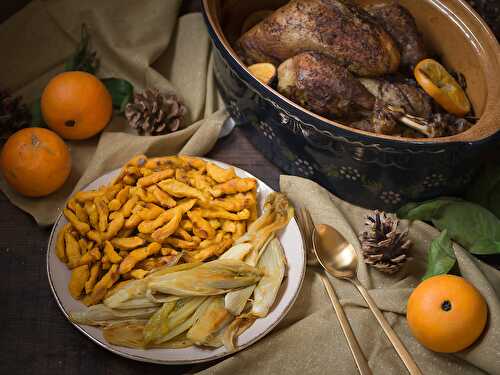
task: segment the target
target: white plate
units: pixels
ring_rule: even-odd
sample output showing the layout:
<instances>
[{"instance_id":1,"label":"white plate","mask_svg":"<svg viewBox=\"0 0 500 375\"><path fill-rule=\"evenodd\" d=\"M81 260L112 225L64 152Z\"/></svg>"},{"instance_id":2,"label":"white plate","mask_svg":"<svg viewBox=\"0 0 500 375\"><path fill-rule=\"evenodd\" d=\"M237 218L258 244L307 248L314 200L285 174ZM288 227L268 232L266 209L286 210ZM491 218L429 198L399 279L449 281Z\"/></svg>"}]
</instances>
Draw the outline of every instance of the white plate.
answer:
<instances>
[{"instance_id":1,"label":"white plate","mask_svg":"<svg viewBox=\"0 0 500 375\"><path fill-rule=\"evenodd\" d=\"M279 233L279 237L284 248L288 264L288 271L274 305L269 314L264 318L257 319L254 324L237 339L237 349L241 350L256 342L270 332L283 318L296 300L301 287L304 276L306 263L301 234L294 218L286 228ZM164 364L177 364L198 363L217 359L229 354L224 347L214 349L208 348L192 347L180 349L149 349L145 350L125 348L108 344L103 337L101 330L95 327L73 324L78 330L97 344L118 355L140 361ZM55 242L56 234L68 221L60 214L53 228L49 241L47 255L47 268L49 283L56 301L66 318L69 312L86 308L82 303L72 298L67 287L70 277L70 272L64 264L55 256ZM99 178L85 188L84 190L91 190L108 183L118 174L118 169ZM258 201L261 208L267 195L273 191L270 187L258 179ZM255 177L243 170L235 168L237 175L241 177ZM230 167L226 163L211 161L223 167Z\"/></svg>"}]
</instances>

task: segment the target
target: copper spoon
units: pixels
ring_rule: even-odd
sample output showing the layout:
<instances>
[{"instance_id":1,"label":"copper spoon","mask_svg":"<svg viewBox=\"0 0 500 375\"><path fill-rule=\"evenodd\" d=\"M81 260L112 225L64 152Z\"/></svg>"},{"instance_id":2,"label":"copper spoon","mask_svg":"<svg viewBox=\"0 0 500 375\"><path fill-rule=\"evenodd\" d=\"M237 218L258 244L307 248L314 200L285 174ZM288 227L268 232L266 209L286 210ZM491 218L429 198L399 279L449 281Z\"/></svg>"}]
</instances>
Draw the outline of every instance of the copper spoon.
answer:
<instances>
[{"instance_id":1,"label":"copper spoon","mask_svg":"<svg viewBox=\"0 0 500 375\"><path fill-rule=\"evenodd\" d=\"M319 224L313 231L313 247L319 261L323 267L331 276L347 280L354 284L368 305L380 325L392 344L411 375L421 375L422 373L402 342L387 321L367 291L357 278L358 257L354 248L339 232L329 225Z\"/></svg>"}]
</instances>

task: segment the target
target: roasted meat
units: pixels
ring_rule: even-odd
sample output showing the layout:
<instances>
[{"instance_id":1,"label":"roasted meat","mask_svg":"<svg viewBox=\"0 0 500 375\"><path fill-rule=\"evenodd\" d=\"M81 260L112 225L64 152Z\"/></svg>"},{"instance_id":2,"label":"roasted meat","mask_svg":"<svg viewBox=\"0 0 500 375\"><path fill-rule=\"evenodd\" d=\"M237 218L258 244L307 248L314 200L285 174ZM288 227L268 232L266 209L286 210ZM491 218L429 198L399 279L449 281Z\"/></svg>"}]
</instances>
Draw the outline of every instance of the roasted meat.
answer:
<instances>
[{"instance_id":1,"label":"roasted meat","mask_svg":"<svg viewBox=\"0 0 500 375\"><path fill-rule=\"evenodd\" d=\"M402 82L393 82L386 80L361 78L360 81L365 88L376 98L371 116L371 121L372 131L379 134L396 134L401 132L401 127L399 123L400 114L404 114L426 118L430 116L432 112L431 101L430 97L417 87L408 83ZM392 112L386 109L388 105L401 112ZM366 128L366 123L353 126L356 127L363 126Z\"/></svg>"},{"instance_id":2,"label":"roasted meat","mask_svg":"<svg viewBox=\"0 0 500 375\"><path fill-rule=\"evenodd\" d=\"M420 89L417 87L407 83L401 82L393 82L386 80L361 78L360 81L365 88L375 97L385 104L400 108L407 114L426 118L432 113L431 98Z\"/></svg>"},{"instance_id":3,"label":"roasted meat","mask_svg":"<svg viewBox=\"0 0 500 375\"><path fill-rule=\"evenodd\" d=\"M400 55L395 41L371 16L358 6L347 0L292 0L241 36L236 47L241 56L248 65L261 62L269 62L277 65L285 60L302 52L311 51L322 53L331 57L340 65L344 66L351 72L360 76L371 77L383 75L396 71L399 67Z\"/></svg>"},{"instance_id":4,"label":"roasted meat","mask_svg":"<svg viewBox=\"0 0 500 375\"><path fill-rule=\"evenodd\" d=\"M352 118L359 117L360 112L370 112L374 104L374 98L356 78L345 68L337 64L334 59L326 55L318 53L305 52L288 59L278 67L278 91L295 102L317 114L330 118Z\"/></svg>"},{"instance_id":5,"label":"roasted meat","mask_svg":"<svg viewBox=\"0 0 500 375\"><path fill-rule=\"evenodd\" d=\"M414 18L407 9L394 2L375 4L366 7L367 12L389 33L396 42L401 54L401 65L408 66L414 66L420 61L428 56L422 37L417 28Z\"/></svg>"}]
</instances>

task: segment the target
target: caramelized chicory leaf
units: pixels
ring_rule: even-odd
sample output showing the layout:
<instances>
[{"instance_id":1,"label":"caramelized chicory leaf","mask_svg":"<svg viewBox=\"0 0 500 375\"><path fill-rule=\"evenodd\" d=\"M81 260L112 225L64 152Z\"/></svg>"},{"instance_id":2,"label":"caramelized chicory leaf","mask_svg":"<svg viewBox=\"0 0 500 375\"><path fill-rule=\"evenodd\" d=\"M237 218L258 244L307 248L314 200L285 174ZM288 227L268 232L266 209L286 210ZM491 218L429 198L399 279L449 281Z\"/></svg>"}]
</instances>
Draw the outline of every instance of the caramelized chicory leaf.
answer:
<instances>
[{"instance_id":1,"label":"caramelized chicory leaf","mask_svg":"<svg viewBox=\"0 0 500 375\"><path fill-rule=\"evenodd\" d=\"M243 287L257 283L260 279L262 275L258 269L236 259L218 259L201 265L192 269L155 277L148 283L148 289L153 293L161 293L179 296L204 296L225 294L231 290Z\"/></svg>"},{"instance_id":2,"label":"caramelized chicory leaf","mask_svg":"<svg viewBox=\"0 0 500 375\"><path fill-rule=\"evenodd\" d=\"M168 318L175 306L177 302L171 302L169 303L164 303L162 307L151 317L147 323L144 328L144 341L146 345L155 341L159 337L163 336L167 334L169 330L168 322Z\"/></svg>"},{"instance_id":3,"label":"caramelized chicory leaf","mask_svg":"<svg viewBox=\"0 0 500 375\"><path fill-rule=\"evenodd\" d=\"M144 349L145 345L143 338L143 333L145 322L138 320L137 321L121 322L105 327L102 332L104 337L107 342L113 345L137 349Z\"/></svg>"},{"instance_id":4,"label":"caramelized chicory leaf","mask_svg":"<svg viewBox=\"0 0 500 375\"><path fill-rule=\"evenodd\" d=\"M453 246L450 238L448 235L447 230L443 230L441 234L432 241L428 254L427 263L427 269L426 273L423 277L423 280L435 276L448 273L452 269L456 262L456 258L453 250Z\"/></svg>"},{"instance_id":5,"label":"caramelized chicory leaf","mask_svg":"<svg viewBox=\"0 0 500 375\"><path fill-rule=\"evenodd\" d=\"M258 317L265 317L274 303L286 272L287 263L283 248L280 242L276 237L269 244L265 250L258 263L258 268L262 270L264 275L260 280L257 285L254 292L254 301L252 307L251 313Z\"/></svg>"}]
</instances>

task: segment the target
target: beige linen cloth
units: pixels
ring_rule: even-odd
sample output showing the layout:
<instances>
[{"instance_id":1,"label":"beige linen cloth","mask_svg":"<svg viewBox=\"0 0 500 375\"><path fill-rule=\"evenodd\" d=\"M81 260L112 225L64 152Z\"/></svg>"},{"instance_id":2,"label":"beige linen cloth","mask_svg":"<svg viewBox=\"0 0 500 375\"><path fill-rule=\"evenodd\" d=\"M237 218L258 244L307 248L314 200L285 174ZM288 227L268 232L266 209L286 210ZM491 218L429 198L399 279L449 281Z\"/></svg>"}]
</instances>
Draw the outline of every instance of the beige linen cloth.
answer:
<instances>
[{"instance_id":1,"label":"beige linen cloth","mask_svg":"<svg viewBox=\"0 0 500 375\"><path fill-rule=\"evenodd\" d=\"M386 276L361 264L359 268L359 277L412 355L424 374L500 374L500 272L476 259L461 247L455 245L455 251L462 276L474 284L487 301L489 310L488 325L483 335L472 347L458 354L440 354L431 352L419 344L410 333L405 316L407 299L425 272L427 250L432 239L438 235L438 230L421 222L414 222L410 228L410 237L414 244L412 251L413 258L396 275ZM202 371L203 375L264 374L356 374L357 370L334 312L315 268L308 268L300 295L288 315L271 333L256 344ZM354 286L347 282L330 278L341 300L351 325L374 374L387 375L407 374L406 369ZM357 234L363 227L364 217L369 211L349 204L337 198L312 181L293 176L282 176L280 183L281 191L287 194L296 207L304 206L309 209L316 224L327 223L336 228L359 249ZM403 229L408 225L402 222Z\"/></svg>"},{"instance_id":2,"label":"beige linen cloth","mask_svg":"<svg viewBox=\"0 0 500 375\"><path fill-rule=\"evenodd\" d=\"M202 155L208 152L215 143L226 115L220 108L220 99L216 92L213 79L210 41L201 14L195 13L177 17L182 0L149 0L145 1L129 0L35 0L0 26L0 43L3 57L0 61L0 86L6 88L23 97L28 104L38 98L49 79L63 70L64 62L73 54L79 40L82 22L87 24L92 40L92 47L101 59L100 77L115 77L129 80L137 90L153 86L164 92L175 92L187 105L189 112L180 131L168 135L151 137L138 135L128 126L124 117L116 115L102 134L89 140L68 142L71 150L73 165L71 175L62 189L46 197L34 199L22 197L14 191L1 178L0 188L16 206L31 214L40 225L52 224L72 191L79 189L103 174L119 167L135 154L142 153L152 156L180 153Z\"/></svg>"}]
</instances>

